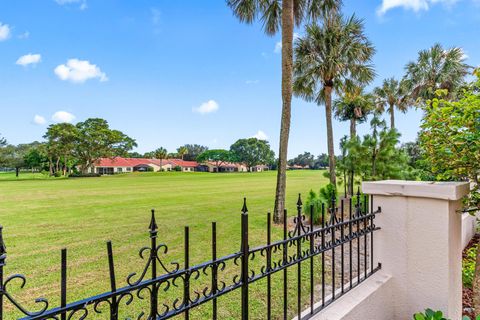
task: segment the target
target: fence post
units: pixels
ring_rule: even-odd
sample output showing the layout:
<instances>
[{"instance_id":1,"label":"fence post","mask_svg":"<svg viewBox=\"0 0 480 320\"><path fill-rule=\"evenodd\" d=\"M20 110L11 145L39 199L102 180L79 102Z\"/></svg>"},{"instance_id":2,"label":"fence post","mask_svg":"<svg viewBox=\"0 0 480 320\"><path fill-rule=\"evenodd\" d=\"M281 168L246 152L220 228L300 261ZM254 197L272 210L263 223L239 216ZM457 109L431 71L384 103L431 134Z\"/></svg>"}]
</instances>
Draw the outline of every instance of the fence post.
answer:
<instances>
[{"instance_id":1,"label":"fence post","mask_svg":"<svg viewBox=\"0 0 480 320\"><path fill-rule=\"evenodd\" d=\"M391 301L393 312L390 319L411 319L414 313L430 308L442 311L447 319L461 319L462 311L462 279L461 275L462 259L461 230L461 215L458 211L461 207L461 200L469 191L469 183L402 181L388 180L386 181L364 182L362 186L363 192L374 196L376 206L381 207L382 214L375 217L375 224L381 228L375 237L375 255L382 264L382 271L392 276L392 290L395 296Z\"/></svg>"},{"instance_id":2,"label":"fence post","mask_svg":"<svg viewBox=\"0 0 480 320\"><path fill-rule=\"evenodd\" d=\"M244 198L244 202L241 215L242 219L241 228L241 249L242 257L241 264L242 272L241 270L242 286L242 320L248 320L248 290L249 280L248 261L249 257L248 230L248 210L246 204L246 198Z\"/></svg>"},{"instance_id":3,"label":"fence post","mask_svg":"<svg viewBox=\"0 0 480 320\"><path fill-rule=\"evenodd\" d=\"M3 278L3 269L6 263L6 247L3 240L3 226L0 225L0 320L4 319L3 318L3 299L4 295Z\"/></svg>"},{"instance_id":4,"label":"fence post","mask_svg":"<svg viewBox=\"0 0 480 320\"><path fill-rule=\"evenodd\" d=\"M151 244L150 252L151 270L151 279L156 279L157 275L157 238L158 228L155 217L155 212L153 208L151 211L151 219L149 227L150 238ZM151 289L150 302L150 319L156 319L158 312L158 290L156 284L153 284Z\"/></svg>"}]
</instances>

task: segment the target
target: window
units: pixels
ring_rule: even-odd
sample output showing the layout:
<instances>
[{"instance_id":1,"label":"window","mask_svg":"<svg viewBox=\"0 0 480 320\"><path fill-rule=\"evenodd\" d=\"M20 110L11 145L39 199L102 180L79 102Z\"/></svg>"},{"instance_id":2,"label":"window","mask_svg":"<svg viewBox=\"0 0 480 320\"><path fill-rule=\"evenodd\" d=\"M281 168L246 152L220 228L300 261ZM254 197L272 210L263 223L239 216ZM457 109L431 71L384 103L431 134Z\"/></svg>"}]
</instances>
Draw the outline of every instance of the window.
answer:
<instances>
[{"instance_id":1,"label":"window","mask_svg":"<svg viewBox=\"0 0 480 320\"><path fill-rule=\"evenodd\" d=\"M122 173L123 171L124 170L120 167L118 167L117 170L118 173Z\"/></svg>"},{"instance_id":2,"label":"window","mask_svg":"<svg viewBox=\"0 0 480 320\"><path fill-rule=\"evenodd\" d=\"M129 172L133 170L132 169L131 167L127 167L126 170L127 171Z\"/></svg>"}]
</instances>

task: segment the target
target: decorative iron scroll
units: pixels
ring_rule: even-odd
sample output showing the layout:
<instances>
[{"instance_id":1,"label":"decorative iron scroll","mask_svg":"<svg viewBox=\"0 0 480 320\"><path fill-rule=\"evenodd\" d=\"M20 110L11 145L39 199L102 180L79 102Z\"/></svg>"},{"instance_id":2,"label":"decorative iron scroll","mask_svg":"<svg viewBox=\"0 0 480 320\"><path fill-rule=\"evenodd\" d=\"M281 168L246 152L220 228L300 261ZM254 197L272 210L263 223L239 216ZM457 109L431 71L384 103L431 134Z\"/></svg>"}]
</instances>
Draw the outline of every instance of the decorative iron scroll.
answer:
<instances>
[{"instance_id":1,"label":"decorative iron scroll","mask_svg":"<svg viewBox=\"0 0 480 320\"><path fill-rule=\"evenodd\" d=\"M248 239L248 211L245 198L241 213L241 238L240 251L218 258L217 249L216 223L212 222L212 259L197 265L190 265L189 227L185 227L184 236L184 257L183 266L176 262L165 262L169 250L166 244L158 243L158 227L153 209L151 213L150 223L148 228L150 245L139 249L139 257L146 262L141 272L134 272L127 276L124 287L117 288L117 283L112 243L107 241L107 252L109 271L110 291L78 301L67 303L67 250L63 248L61 258L61 290L60 305L49 309L49 302L44 298L35 299L38 308L29 311L11 294L9 288L17 281L22 289L26 284L26 279L23 275L15 274L4 278L4 268L6 264L7 252L3 236L3 229L0 225L0 320L6 319L5 303L9 303L24 316L23 320L44 319L62 320L96 318L95 314L108 314L109 319L118 320L120 307L129 306L136 299L148 301L148 309L137 315L137 319L167 319L183 313L188 320L190 310L208 302L212 303L213 319L217 319L217 298L241 287L242 294L242 319L248 319L248 293L250 283L267 278L267 319L271 319L271 276L283 270L284 317L289 312L287 305L287 269L297 265L297 305L296 312L299 319L306 319L323 308L370 276L380 268L380 263L375 268L373 259L374 231L379 229L374 222L375 216L382 210L373 211L373 198L362 196L357 192L356 199L341 200L338 207L336 198L332 198L331 203L321 208L321 226L313 226L313 207L309 208L309 215L304 215L302 199L298 197L296 215L292 218L293 226L289 232L286 210L283 222L283 239L272 242L271 235L272 226L270 212L267 216L267 244L250 249ZM325 268L321 267L321 306L314 309L314 268L313 257L320 256L324 267L326 252L331 256L332 283L325 283ZM301 263L310 263L310 314L302 318L302 282ZM219 280L219 276L226 272L227 264L235 267L238 272L233 275L230 281ZM207 277L209 284L198 290L192 290L192 281ZM172 287L181 292L180 296L168 302L161 298L171 292ZM340 251L340 273L336 273L335 256ZM332 297L327 300L325 296L325 286L331 286ZM341 275L340 284L334 282L337 274ZM262 260L253 267L249 262ZM352 245L357 246L356 255L352 249ZM345 262L346 247L349 254ZM361 248L363 252L363 261L361 261ZM349 268L349 273L345 273L345 267ZM357 279L352 278L355 271Z\"/></svg>"}]
</instances>

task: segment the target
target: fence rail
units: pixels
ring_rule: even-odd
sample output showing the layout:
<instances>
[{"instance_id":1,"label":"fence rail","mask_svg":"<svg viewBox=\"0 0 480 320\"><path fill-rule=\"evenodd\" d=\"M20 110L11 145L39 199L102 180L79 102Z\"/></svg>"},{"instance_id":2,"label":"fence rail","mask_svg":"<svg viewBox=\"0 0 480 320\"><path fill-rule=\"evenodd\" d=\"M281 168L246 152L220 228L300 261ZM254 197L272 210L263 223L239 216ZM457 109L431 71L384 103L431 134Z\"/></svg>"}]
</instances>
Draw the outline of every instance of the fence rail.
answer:
<instances>
[{"instance_id":1,"label":"fence rail","mask_svg":"<svg viewBox=\"0 0 480 320\"><path fill-rule=\"evenodd\" d=\"M249 228L247 204L245 198L241 214L241 242L239 251L222 257L217 257L217 224L212 222L212 259L197 265L190 265L190 247L189 226L184 229L184 257L183 266L175 262L167 263L161 259L168 251L167 245L157 243L158 231L154 210L152 210L149 231L150 246L141 248L139 252L141 258L145 260L145 265L140 273L131 273L126 279L126 285L118 289L112 242L107 241L110 291L67 304L67 248L61 251L60 305L51 309L48 300L41 298L34 300L40 307L35 311L26 310L8 291L11 281L19 280L22 288L27 281L23 275L15 274L5 278L4 271L7 255L0 225L0 320L5 318L4 303L11 303L15 309L24 315L23 320L44 319L54 319L61 320L94 318L106 306L109 313L108 318L118 320L120 305L130 305L134 299L148 299L149 308L141 313L138 318L163 320L182 314L188 320L192 309L208 302L212 303L212 318L217 319L218 310L217 299L237 289L241 289L241 319L249 319L249 285L266 277L267 320L280 315L272 315L272 276L277 273L283 276L283 319L288 319L288 268L297 266L296 311L297 319L307 319L355 287L379 269L381 264L374 265L374 232L379 229L374 222L375 217L382 209L373 210L373 199L358 193L355 200L341 201L339 208L334 197L329 205L321 207L321 225L315 228L313 207L309 208L309 220L304 216L300 194L297 203L297 213L293 220L293 228L288 229L287 212L285 211L283 223L283 239L272 242L271 236L272 232L271 215L267 214L267 245L249 248ZM181 297L169 302L163 301L159 294L161 290L167 293L173 287L181 288ZM232 281L227 283L219 277L228 264L232 264L239 271L233 277ZM302 292L302 263L309 263L309 292ZM192 290L191 283L203 276L208 277L209 284L201 290ZM326 282L325 254L331 255L331 283ZM309 312L303 314L302 294L309 295ZM314 301L316 285L321 286L321 301ZM322 261L320 270L314 270L314 259L318 255ZM261 267L255 269L249 262L262 259ZM321 273L320 284L315 284L315 272ZM338 249L340 256L340 271L336 264ZM331 294L327 296L326 286L331 286ZM335 282L339 271L340 283Z\"/></svg>"}]
</instances>

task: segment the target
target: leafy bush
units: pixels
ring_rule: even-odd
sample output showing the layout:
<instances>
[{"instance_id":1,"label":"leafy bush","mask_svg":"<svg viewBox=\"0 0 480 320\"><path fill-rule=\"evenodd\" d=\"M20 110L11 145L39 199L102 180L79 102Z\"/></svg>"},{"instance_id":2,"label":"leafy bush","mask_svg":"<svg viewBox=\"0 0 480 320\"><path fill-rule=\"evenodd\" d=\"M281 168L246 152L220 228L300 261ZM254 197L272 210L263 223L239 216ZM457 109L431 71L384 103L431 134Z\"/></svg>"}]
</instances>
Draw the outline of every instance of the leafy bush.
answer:
<instances>
[{"instance_id":1,"label":"leafy bush","mask_svg":"<svg viewBox=\"0 0 480 320\"><path fill-rule=\"evenodd\" d=\"M427 309L426 308L425 313L416 313L414 316L414 320L447 320L447 319L443 317L443 313L440 311L434 311L431 309Z\"/></svg>"},{"instance_id":2,"label":"leafy bush","mask_svg":"<svg viewBox=\"0 0 480 320\"><path fill-rule=\"evenodd\" d=\"M472 286L474 277L476 260L477 245L473 246L467 250L466 255L462 262L462 281L464 286L471 288Z\"/></svg>"},{"instance_id":3,"label":"leafy bush","mask_svg":"<svg viewBox=\"0 0 480 320\"><path fill-rule=\"evenodd\" d=\"M425 313L416 313L413 318L415 320L449 320L444 317L442 312L440 311L434 311L431 309L427 309L426 308ZM461 320L473 320L468 317L469 316L464 316ZM480 320L480 316L476 316L475 320Z\"/></svg>"},{"instance_id":4,"label":"leafy bush","mask_svg":"<svg viewBox=\"0 0 480 320\"><path fill-rule=\"evenodd\" d=\"M310 217L310 211L313 206L313 224L320 224L322 223L321 219L322 215L322 204L325 204L325 208L331 207L331 201L333 197L337 198L337 194L336 190L332 184L330 184L320 189L318 194L311 189L306 200L304 208L304 212L307 217ZM328 221L328 210L325 210L325 217Z\"/></svg>"},{"instance_id":5,"label":"leafy bush","mask_svg":"<svg viewBox=\"0 0 480 320\"><path fill-rule=\"evenodd\" d=\"M174 169L174 171L180 171L183 169L179 166L175 166Z\"/></svg>"}]
</instances>

